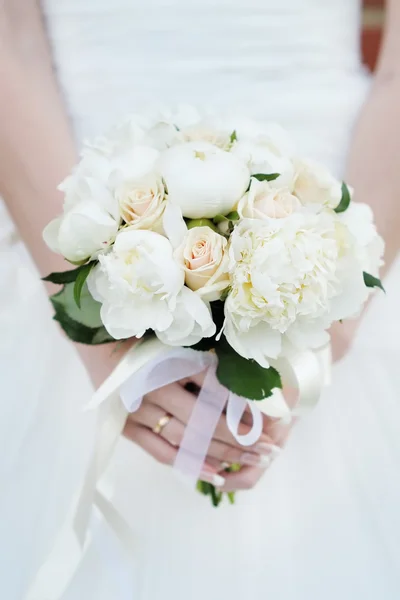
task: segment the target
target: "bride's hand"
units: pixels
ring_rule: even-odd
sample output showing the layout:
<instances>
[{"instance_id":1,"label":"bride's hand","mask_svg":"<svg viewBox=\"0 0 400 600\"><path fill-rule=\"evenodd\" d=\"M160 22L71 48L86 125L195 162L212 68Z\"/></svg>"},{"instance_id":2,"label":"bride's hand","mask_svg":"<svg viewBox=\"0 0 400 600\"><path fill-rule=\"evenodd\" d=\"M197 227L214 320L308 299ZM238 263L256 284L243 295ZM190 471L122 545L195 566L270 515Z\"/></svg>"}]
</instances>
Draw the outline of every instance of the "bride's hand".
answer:
<instances>
[{"instance_id":1,"label":"bride's hand","mask_svg":"<svg viewBox=\"0 0 400 600\"><path fill-rule=\"evenodd\" d=\"M140 409L129 416L123 434L137 444L162 464L173 465L187 424L195 403L197 392L202 383L204 376L200 375L168 385L145 396ZM263 434L255 445L245 448L237 443L227 427L226 416L222 414L211 442L200 478L226 491L252 488L280 450L275 444L283 441L282 432L266 418ZM251 416L245 414L239 429L240 434L246 434L251 428ZM244 467L237 473L225 473L224 469L232 463L238 463Z\"/></svg>"}]
</instances>

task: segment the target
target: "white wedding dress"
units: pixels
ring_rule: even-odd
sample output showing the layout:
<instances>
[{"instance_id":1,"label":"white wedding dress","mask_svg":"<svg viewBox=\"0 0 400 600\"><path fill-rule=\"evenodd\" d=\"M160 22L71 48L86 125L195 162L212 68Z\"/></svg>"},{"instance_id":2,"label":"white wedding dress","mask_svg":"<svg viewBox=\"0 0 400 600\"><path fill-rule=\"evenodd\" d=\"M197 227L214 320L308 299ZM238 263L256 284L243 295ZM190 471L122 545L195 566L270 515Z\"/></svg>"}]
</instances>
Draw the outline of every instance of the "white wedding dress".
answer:
<instances>
[{"instance_id":1,"label":"white wedding dress","mask_svg":"<svg viewBox=\"0 0 400 600\"><path fill-rule=\"evenodd\" d=\"M95 516L92 525L92 540L62 600L179 600L265 598L284 600L397 600L400 596L400 416L399 321L400 271L397 264L386 282L387 295L377 294L352 352L334 371L334 381L312 415L297 424L286 449L254 490L238 494L237 505L212 509L208 500L185 486L170 469L161 466L132 444L122 439L102 485L132 527L136 545L133 563L123 552L107 525ZM291 131L302 152L328 163L338 175L342 174L354 122L367 93L370 80L359 63L360 5L356 0L58 0L43 2L58 78L78 141L100 133L126 113L153 106L186 102L232 108L262 120L276 120ZM91 449L94 415L80 410L90 397L91 387L71 345L59 333L37 276L3 208L0 219L0 373L1 383L0 444L1 488L0 597L9 600L47 600L59 574L56 566L41 584L34 576L52 549L81 482ZM69 559L66 547L59 568Z\"/></svg>"}]
</instances>

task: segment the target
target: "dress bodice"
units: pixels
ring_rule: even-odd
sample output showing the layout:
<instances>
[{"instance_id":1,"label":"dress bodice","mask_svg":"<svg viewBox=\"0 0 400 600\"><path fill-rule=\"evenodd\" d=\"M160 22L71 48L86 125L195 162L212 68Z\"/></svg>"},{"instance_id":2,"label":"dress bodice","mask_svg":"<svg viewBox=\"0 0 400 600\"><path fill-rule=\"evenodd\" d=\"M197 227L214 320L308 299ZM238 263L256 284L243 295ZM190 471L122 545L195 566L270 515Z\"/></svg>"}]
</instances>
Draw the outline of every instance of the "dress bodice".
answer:
<instances>
[{"instance_id":1,"label":"dress bodice","mask_svg":"<svg viewBox=\"0 0 400 600\"><path fill-rule=\"evenodd\" d=\"M360 80L365 81L360 69L359 34L360 0L210 0L45 0L44 4L59 77L79 137L94 135L125 114L145 107L186 102L224 109L228 106L258 118L279 121L290 128L298 138L304 137L305 126L323 133L333 116L336 130L338 117L345 125L359 103Z\"/></svg>"},{"instance_id":2,"label":"dress bodice","mask_svg":"<svg viewBox=\"0 0 400 600\"><path fill-rule=\"evenodd\" d=\"M368 80L360 63L360 0L42 0L58 78L75 131L78 143L103 132L126 114L152 106L156 108L184 103L213 107L221 111L229 109L261 120L276 121L289 129L303 153L324 161L339 175L343 169L347 145L355 117L365 96ZM0 237L13 228L0 203Z\"/></svg>"}]
</instances>

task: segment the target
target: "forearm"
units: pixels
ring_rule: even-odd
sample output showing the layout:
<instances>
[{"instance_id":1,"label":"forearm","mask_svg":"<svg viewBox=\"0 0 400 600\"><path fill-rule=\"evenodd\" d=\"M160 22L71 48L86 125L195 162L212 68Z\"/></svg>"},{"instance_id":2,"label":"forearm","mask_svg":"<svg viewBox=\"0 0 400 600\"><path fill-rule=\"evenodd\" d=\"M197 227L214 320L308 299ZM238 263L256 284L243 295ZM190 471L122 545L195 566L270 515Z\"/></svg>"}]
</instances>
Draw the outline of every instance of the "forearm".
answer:
<instances>
[{"instance_id":1,"label":"forearm","mask_svg":"<svg viewBox=\"0 0 400 600\"><path fill-rule=\"evenodd\" d=\"M66 265L63 259L49 252L42 240L42 230L49 220L59 213L62 201L61 195L57 190L57 185L68 173L76 160L75 146L68 121L51 66L51 58L38 4L32 0L24 2L24 12L20 16L16 8L22 3L17 0L10 11L1 7L0 76L2 87L0 98L0 191L19 230L42 274L55 270L65 269Z\"/></svg>"},{"instance_id":2,"label":"forearm","mask_svg":"<svg viewBox=\"0 0 400 600\"><path fill-rule=\"evenodd\" d=\"M4 199L19 231L42 274L68 269L69 265L61 256L49 251L42 239L42 230L47 223L61 212L62 197L56 187L70 171L76 160L76 151L72 133L53 71L50 52L38 2L34 0L10 0L0 7L0 194ZM125 348L110 344L99 347L87 347L79 344L78 349L96 386L104 379L119 359Z\"/></svg>"},{"instance_id":3,"label":"forearm","mask_svg":"<svg viewBox=\"0 0 400 600\"><path fill-rule=\"evenodd\" d=\"M373 209L378 229L386 242L385 261L385 270L393 261L399 248L400 206L400 111L400 68L398 60L400 55L400 0L392 0L390 4L384 45L381 54L380 60L369 98L361 113L355 132L349 158L347 180L355 189L356 199L369 204Z\"/></svg>"}]
</instances>

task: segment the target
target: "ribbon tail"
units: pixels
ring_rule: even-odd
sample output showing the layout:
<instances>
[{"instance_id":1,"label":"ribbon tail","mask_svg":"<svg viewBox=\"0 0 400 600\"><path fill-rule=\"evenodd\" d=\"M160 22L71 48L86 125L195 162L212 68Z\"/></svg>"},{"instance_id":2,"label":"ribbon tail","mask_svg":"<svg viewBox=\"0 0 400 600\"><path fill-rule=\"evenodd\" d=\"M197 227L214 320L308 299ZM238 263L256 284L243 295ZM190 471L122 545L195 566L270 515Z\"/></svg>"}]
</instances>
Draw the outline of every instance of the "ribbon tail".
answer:
<instances>
[{"instance_id":1,"label":"ribbon tail","mask_svg":"<svg viewBox=\"0 0 400 600\"><path fill-rule=\"evenodd\" d=\"M182 441L175 462L174 467L189 478L190 483L195 484L202 470L205 458L215 430L225 405L228 397L228 391L218 381L216 375L216 368L215 363L208 368L204 382L186 427Z\"/></svg>"},{"instance_id":2,"label":"ribbon tail","mask_svg":"<svg viewBox=\"0 0 400 600\"><path fill-rule=\"evenodd\" d=\"M257 442L262 433L263 423L262 415L255 401L251 401L231 393L230 392L227 408L227 412L226 416L227 420L227 426L237 442L243 446L250 446ZM249 432L245 434L239 434L239 427L244 413L247 407L249 407L253 420L252 426Z\"/></svg>"}]
</instances>

